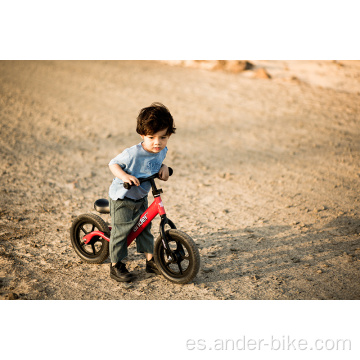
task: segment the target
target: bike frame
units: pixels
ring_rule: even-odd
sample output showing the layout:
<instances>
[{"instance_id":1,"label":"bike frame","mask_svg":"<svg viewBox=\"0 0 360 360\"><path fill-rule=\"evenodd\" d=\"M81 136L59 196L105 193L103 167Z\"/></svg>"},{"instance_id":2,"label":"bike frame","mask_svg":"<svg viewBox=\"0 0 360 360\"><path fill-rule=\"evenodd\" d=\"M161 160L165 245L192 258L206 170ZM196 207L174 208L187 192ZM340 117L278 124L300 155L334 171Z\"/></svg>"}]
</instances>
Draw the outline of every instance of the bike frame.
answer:
<instances>
[{"instance_id":1,"label":"bike frame","mask_svg":"<svg viewBox=\"0 0 360 360\"><path fill-rule=\"evenodd\" d=\"M163 217L166 217L166 213L160 196L156 197L155 197L153 202L143 214L141 215L139 220L132 229L130 233L127 238L127 246L129 246L135 238L137 238L148 225L158 214Z\"/></svg>"},{"instance_id":2,"label":"bike frame","mask_svg":"<svg viewBox=\"0 0 360 360\"><path fill-rule=\"evenodd\" d=\"M129 246L142 232L149 224L158 214L161 216L160 231L165 249L170 252L167 242L165 231L165 225L168 224L172 229L176 228L172 221L166 217L165 209L160 195L156 195L153 202L141 216L137 223L133 227L130 232L127 238L127 246ZM89 233L83 237L84 243L86 245L91 241L94 236L99 236L104 239L110 242L110 238L100 231L94 231Z\"/></svg>"}]
</instances>

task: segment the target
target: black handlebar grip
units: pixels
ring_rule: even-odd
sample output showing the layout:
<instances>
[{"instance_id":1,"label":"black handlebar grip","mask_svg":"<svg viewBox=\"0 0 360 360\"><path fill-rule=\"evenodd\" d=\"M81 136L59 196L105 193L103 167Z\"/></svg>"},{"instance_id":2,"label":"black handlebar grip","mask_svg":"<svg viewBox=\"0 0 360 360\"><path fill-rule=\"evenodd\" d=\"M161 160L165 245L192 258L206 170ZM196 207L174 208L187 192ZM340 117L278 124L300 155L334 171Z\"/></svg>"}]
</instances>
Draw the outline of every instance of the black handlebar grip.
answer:
<instances>
[{"instance_id":1,"label":"black handlebar grip","mask_svg":"<svg viewBox=\"0 0 360 360\"><path fill-rule=\"evenodd\" d=\"M127 183L124 183L123 185L125 189L129 190L131 188L131 184Z\"/></svg>"},{"instance_id":2,"label":"black handlebar grip","mask_svg":"<svg viewBox=\"0 0 360 360\"><path fill-rule=\"evenodd\" d=\"M132 185L129 183L125 183L127 182L123 183L123 185L125 189L129 190L133 185ZM170 166L168 169L169 169L169 176L172 176L173 172L173 170ZM154 178L153 176L152 178ZM157 175L156 176L157 178Z\"/></svg>"}]
</instances>

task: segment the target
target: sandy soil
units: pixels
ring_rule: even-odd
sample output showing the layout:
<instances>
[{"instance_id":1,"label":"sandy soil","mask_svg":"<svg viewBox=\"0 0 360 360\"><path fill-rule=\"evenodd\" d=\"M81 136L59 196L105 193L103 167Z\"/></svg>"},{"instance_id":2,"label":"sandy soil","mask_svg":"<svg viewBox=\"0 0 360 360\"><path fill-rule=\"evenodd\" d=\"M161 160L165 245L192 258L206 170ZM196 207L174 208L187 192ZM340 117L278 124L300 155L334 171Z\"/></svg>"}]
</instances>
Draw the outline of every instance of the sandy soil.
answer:
<instances>
[{"instance_id":1,"label":"sandy soil","mask_svg":"<svg viewBox=\"0 0 360 360\"><path fill-rule=\"evenodd\" d=\"M360 299L360 215L359 210L360 148L360 61L253 61L254 69L236 73L146 61L97 62L28 61L0 61L0 175L0 298L5 299ZM202 265L193 284L175 285L158 276L146 277L145 260L130 247L128 266L138 277L130 284L117 283L109 278L109 264L89 265L81 262L70 245L69 230L73 218L82 213L93 212L93 202L98 198L106 198L112 178L107 166L109 160L125 148L141 141L135 131L137 111L155 101L166 103L174 116L178 130L169 142L169 152L165 163L174 168L174 176L162 185L164 202L168 215L180 229L192 236L200 250ZM265 68L271 79L256 79L257 68ZM156 235L158 219L152 227Z\"/></svg>"}]
</instances>

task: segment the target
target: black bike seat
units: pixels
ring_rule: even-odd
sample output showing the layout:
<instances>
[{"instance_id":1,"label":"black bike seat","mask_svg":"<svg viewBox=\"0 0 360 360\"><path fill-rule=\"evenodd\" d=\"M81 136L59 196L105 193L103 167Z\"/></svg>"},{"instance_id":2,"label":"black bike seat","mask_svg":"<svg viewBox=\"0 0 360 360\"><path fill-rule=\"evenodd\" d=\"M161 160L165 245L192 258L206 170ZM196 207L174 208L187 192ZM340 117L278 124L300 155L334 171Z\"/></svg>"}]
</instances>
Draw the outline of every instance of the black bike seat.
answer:
<instances>
[{"instance_id":1,"label":"black bike seat","mask_svg":"<svg viewBox=\"0 0 360 360\"><path fill-rule=\"evenodd\" d=\"M95 201L94 205L94 209L100 213L104 214L108 214L110 213L109 202L107 199L99 199Z\"/></svg>"}]
</instances>

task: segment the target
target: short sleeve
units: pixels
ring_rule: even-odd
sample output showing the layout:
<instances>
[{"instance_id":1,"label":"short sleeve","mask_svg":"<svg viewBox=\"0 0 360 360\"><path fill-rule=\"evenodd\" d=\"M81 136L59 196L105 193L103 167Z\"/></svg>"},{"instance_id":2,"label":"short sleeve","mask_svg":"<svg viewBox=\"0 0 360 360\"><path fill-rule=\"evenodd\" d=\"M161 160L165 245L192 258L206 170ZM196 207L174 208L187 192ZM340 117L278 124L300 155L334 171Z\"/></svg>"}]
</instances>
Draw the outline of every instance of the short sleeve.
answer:
<instances>
[{"instance_id":1,"label":"short sleeve","mask_svg":"<svg viewBox=\"0 0 360 360\"><path fill-rule=\"evenodd\" d=\"M128 153L125 149L121 154L118 155L110 161L108 165L118 164L123 170L129 165L129 158L130 158Z\"/></svg>"}]
</instances>

